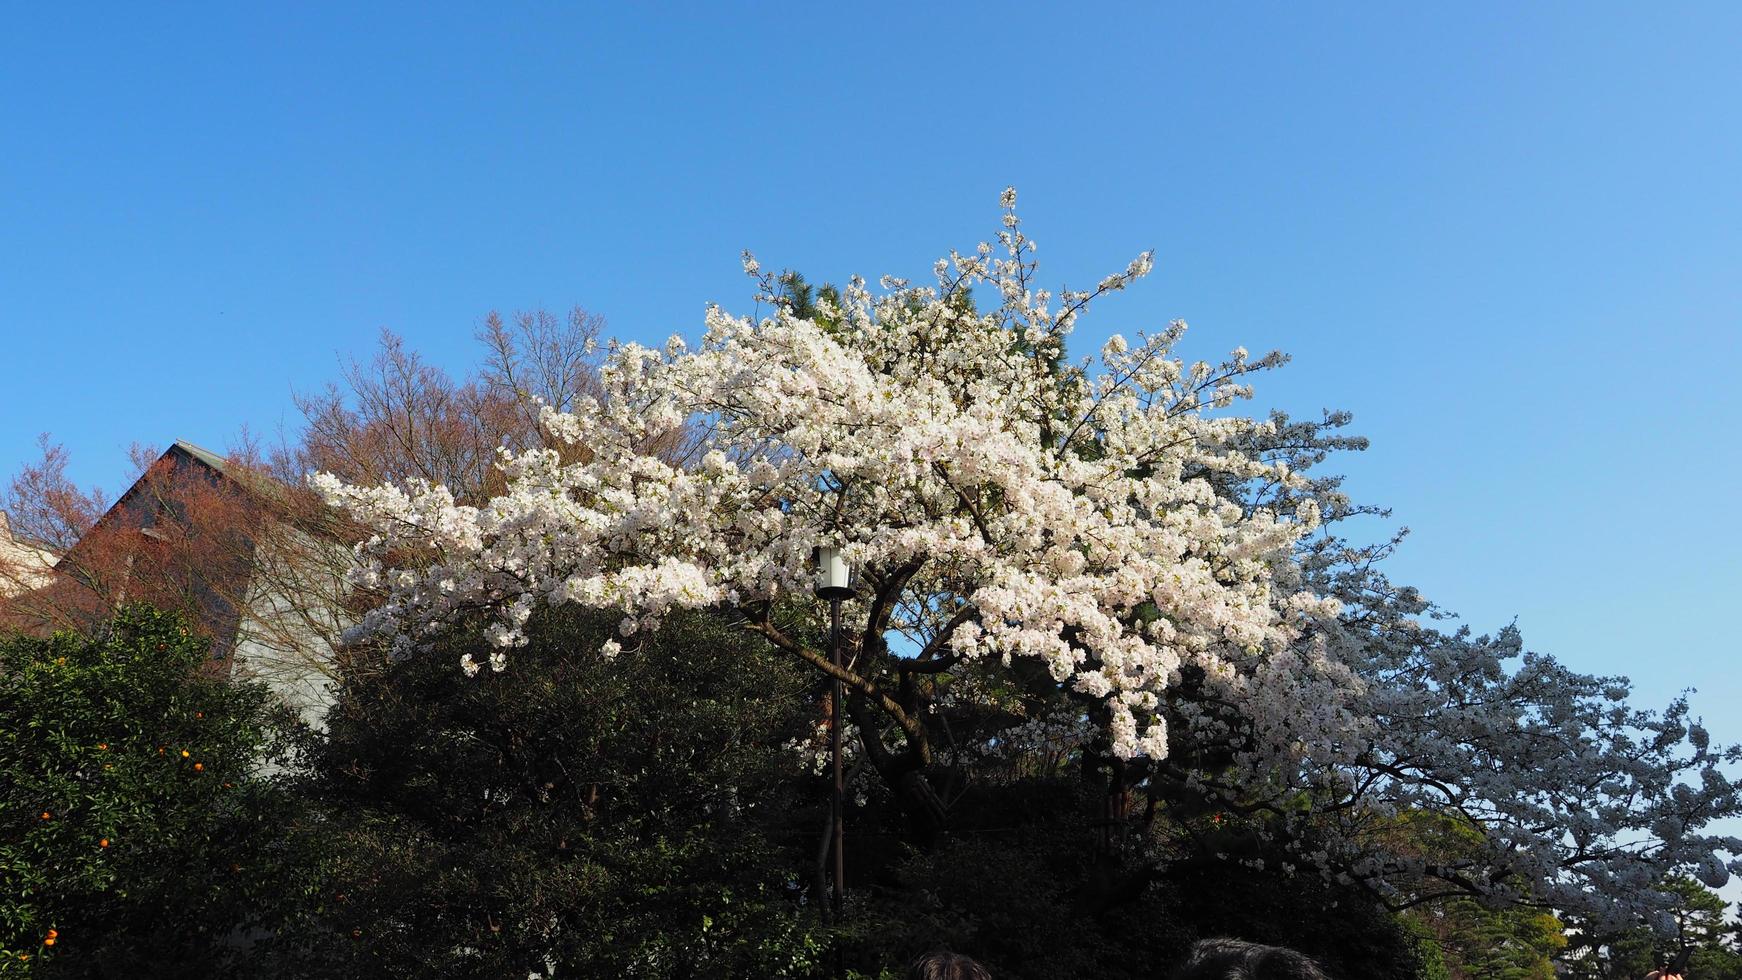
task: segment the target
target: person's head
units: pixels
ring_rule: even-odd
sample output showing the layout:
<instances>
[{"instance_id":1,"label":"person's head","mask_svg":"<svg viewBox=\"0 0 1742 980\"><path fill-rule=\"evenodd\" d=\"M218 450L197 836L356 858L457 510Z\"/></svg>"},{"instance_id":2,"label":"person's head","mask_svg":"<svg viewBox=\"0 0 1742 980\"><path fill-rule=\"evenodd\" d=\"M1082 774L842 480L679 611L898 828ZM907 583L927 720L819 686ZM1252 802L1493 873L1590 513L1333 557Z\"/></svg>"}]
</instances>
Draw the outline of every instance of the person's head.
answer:
<instances>
[{"instance_id":1,"label":"person's head","mask_svg":"<svg viewBox=\"0 0 1742 980\"><path fill-rule=\"evenodd\" d=\"M937 951L918 956L908 967L907 980L991 980L991 975L982 965L970 958L959 954L943 951Z\"/></svg>"},{"instance_id":2,"label":"person's head","mask_svg":"<svg viewBox=\"0 0 1742 980\"><path fill-rule=\"evenodd\" d=\"M1227 938L1214 938L1200 941L1192 949L1186 960L1173 972L1172 980L1329 980L1312 959L1297 951Z\"/></svg>"}]
</instances>

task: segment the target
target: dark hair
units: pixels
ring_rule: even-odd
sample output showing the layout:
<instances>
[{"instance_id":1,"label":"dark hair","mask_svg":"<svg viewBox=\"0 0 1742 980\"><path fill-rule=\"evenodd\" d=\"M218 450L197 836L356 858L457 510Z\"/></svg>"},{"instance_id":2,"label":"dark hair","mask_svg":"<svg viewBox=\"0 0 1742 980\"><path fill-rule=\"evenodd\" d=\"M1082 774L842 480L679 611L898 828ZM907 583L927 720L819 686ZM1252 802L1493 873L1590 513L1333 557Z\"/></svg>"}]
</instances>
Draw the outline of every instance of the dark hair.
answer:
<instances>
[{"instance_id":1,"label":"dark hair","mask_svg":"<svg viewBox=\"0 0 1742 980\"><path fill-rule=\"evenodd\" d=\"M969 957L946 951L936 951L919 956L910 963L907 973L907 980L993 980L985 967Z\"/></svg>"},{"instance_id":2,"label":"dark hair","mask_svg":"<svg viewBox=\"0 0 1742 980\"><path fill-rule=\"evenodd\" d=\"M1172 980L1329 980L1316 962L1299 952L1286 948L1262 945L1229 938L1211 938L1196 943L1187 958L1172 974Z\"/></svg>"}]
</instances>

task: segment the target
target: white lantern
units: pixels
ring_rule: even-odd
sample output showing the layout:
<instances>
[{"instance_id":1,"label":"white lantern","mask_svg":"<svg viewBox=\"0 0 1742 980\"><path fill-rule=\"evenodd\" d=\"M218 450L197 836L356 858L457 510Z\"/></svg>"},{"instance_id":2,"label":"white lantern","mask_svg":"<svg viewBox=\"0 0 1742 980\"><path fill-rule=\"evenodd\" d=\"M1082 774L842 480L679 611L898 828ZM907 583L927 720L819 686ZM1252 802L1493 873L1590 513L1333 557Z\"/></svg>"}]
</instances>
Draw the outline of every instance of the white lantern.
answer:
<instances>
[{"instance_id":1,"label":"white lantern","mask_svg":"<svg viewBox=\"0 0 1742 980\"><path fill-rule=\"evenodd\" d=\"M817 574L815 592L819 597L832 600L849 599L856 593L850 579L850 569L838 547L820 547L816 549L817 565Z\"/></svg>"}]
</instances>

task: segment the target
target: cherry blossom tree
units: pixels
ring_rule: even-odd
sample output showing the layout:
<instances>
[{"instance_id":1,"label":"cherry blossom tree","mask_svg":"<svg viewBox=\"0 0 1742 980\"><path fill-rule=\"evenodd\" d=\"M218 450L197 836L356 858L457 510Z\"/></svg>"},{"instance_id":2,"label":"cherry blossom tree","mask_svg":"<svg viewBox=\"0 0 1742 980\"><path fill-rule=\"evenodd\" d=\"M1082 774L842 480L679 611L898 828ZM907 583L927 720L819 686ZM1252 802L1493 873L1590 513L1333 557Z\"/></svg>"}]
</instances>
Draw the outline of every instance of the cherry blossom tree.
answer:
<instances>
[{"instance_id":1,"label":"cherry blossom tree","mask_svg":"<svg viewBox=\"0 0 1742 980\"><path fill-rule=\"evenodd\" d=\"M354 579L381 597L352 638L379 638L409 656L463 624L485 623L490 647L461 657L463 671L505 670L538 608L569 604L621 612L620 634L598 652L608 658L680 607L725 610L778 649L845 684L860 753L900 801L922 843L946 826L950 799L939 791L940 747L994 754L1045 741L1105 784L1103 826L1120 826L1122 850L1144 862L1157 809L1188 799L1250 817L1305 870L1362 882L1399 903L1457 893L1638 916L1663 904L1650 884L1677 866L1720 880L1737 841L1699 836L1699 827L1738 808L1723 769L1738 753L1711 746L1680 705L1662 716L1626 708L1624 684L1574 675L1547 658L1519 655L1516 633L1481 639L1422 626L1435 610L1414 591L1392 586L1374 567L1392 545L1358 548L1334 533L1336 522L1365 513L1311 467L1360 441L1337 435L1345 416L1309 424L1229 410L1251 394L1247 376L1285 361L1237 349L1217 364L1177 356L1185 324L1107 341L1096 358L1067 361L1067 338L1091 305L1149 272L1150 252L1087 290L1039 288L1033 251L1007 190L998 240L937 261L933 285L886 278L876 293L859 279L797 307L747 253L745 263L774 312L758 321L710 308L700 344L613 345L596 390L541 418L555 444L501 454L504 492L475 504L428 480L362 487L322 473L313 485L369 528ZM825 608L812 595L812 551L838 545L859 574L845 666L832 665L824 647ZM1444 861L1394 845L1379 828L1412 807L1452 812L1480 841ZM995 706L999 721L958 739L950 713L971 702ZM649 453L662 434L689 428L682 452Z\"/></svg>"}]
</instances>

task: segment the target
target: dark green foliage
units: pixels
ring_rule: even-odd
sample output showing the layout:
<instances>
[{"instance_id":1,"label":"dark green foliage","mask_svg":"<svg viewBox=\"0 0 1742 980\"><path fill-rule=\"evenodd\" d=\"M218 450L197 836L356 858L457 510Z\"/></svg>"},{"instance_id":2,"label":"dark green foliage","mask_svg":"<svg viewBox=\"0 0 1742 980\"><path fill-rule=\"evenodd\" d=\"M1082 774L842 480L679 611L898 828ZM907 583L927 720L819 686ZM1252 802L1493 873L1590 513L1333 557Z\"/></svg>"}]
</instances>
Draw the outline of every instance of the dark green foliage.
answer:
<instances>
[{"instance_id":1,"label":"dark green foliage","mask_svg":"<svg viewBox=\"0 0 1742 980\"><path fill-rule=\"evenodd\" d=\"M1310 873L1287 875L1271 870L1253 870L1221 861L1186 861L1171 870L1164 884L1168 916L1200 937L1222 934L1292 948L1312 956L1333 976L1349 980L1414 977L1427 973L1436 957L1425 951L1417 934L1369 896L1353 888L1333 885ZM1278 860L1273 855L1267 867L1274 867Z\"/></svg>"},{"instance_id":2,"label":"dark green foliage","mask_svg":"<svg viewBox=\"0 0 1742 980\"><path fill-rule=\"evenodd\" d=\"M313 790L331 811L340 856L333 891L298 929L280 969L295 976L521 977L554 963L560 976L705 977L808 975L820 954L815 916L803 907L797 873L816 829L817 795L795 799L795 754L784 747L808 703L808 680L713 619L679 615L656 635L607 662L598 652L612 625L599 618L552 614L534 623L531 644L516 651L509 671L467 678L456 668L462 645L354 678L330 720L330 741L315 755Z\"/></svg>"},{"instance_id":3,"label":"dark green foliage","mask_svg":"<svg viewBox=\"0 0 1742 980\"><path fill-rule=\"evenodd\" d=\"M931 853L914 852L893 869L893 877L862 899L858 914L868 919L857 955L868 970L878 963L899 963L917 952L942 947L969 954L987 964L1001 980L1060 980L1083 977L1140 980L1165 977L1198 939L1227 936L1294 948L1311 955L1341 980L1445 979L1432 948L1397 918L1359 891L1326 884L1317 877L1255 870L1213 856L1185 857L1148 870L1136 861L1116 863L1098 853L1080 815L1091 801L1078 784L1064 780L1032 780L969 797L953 834Z\"/></svg>"},{"instance_id":4,"label":"dark green foliage","mask_svg":"<svg viewBox=\"0 0 1742 980\"><path fill-rule=\"evenodd\" d=\"M296 780L256 775L278 736L261 690L204 680L205 649L168 616L133 608L96 639L15 640L6 645L0 704L4 757L4 973L43 976L522 977L554 967L558 977L893 977L915 953L946 947L980 958L1001 978L1162 978L1197 939L1223 934L1301 949L1341 978L1455 978L1421 936L1362 893L1217 857L1231 827L1195 839L1185 825L1211 819L1188 809L1161 812L1151 834L1167 851L1145 859L1137 836L1110 850L1094 829L1099 790L1070 766L938 773L952 793L949 827L929 846L918 846L887 787L863 770L848 817L849 908L844 921L826 926L810 898L827 791L789 744L822 718L818 679L715 617L684 614L609 661L598 653L616 623L578 614L546 613L504 673L464 677L456 662L482 645L458 636L430 654L370 671L354 665L324 736L308 734Z\"/></svg>"},{"instance_id":5,"label":"dark green foliage","mask_svg":"<svg viewBox=\"0 0 1742 980\"><path fill-rule=\"evenodd\" d=\"M62 632L48 640L17 637L0 644L0 975L101 977L220 976L234 973L254 931L277 918L301 887L293 870L304 862L284 841L298 813L292 796L258 769L282 730L260 688L220 683L204 675L208 646L173 616L138 606L125 609L92 638Z\"/></svg>"},{"instance_id":6,"label":"dark green foliage","mask_svg":"<svg viewBox=\"0 0 1742 980\"><path fill-rule=\"evenodd\" d=\"M863 914L878 920L878 942L859 953L865 963L898 963L928 949L945 948L976 957L1000 978L1163 977L1191 937L1167 919L1153 889L1136 902L1092 913L1085 905L1083 892L1093 868L1086 835L1071 832L1066 819L1027 823L1001 831L955 833L931 853L914 853L895 869L895 880L866 899Z\"/></svg>"},{"instance_id":7,"label":"dark green foliage","mask_svg":"<svg viewBox=\"0 0 1742 980\"><path fill-rule=\"evenodd\" d=\"M332 892L286 938L277 970L290 976L523 976L555 962L558 975L671 977L882 976L927 949L950 948L981 958L1002 978L1159 978L1201 937L1231 935L1300 947L1349 980L1421 976L1427 961L1416 936L1363 895L1306 878L1252 872L1224 859L1179 860L1155 869L1128 855L1123 865L1096 855L1093 788L1069 774L989 779L966 776L947 831L934 847L918 847L886 787L863 771L848 821L849 909L843 922L827 928L807 900L826 795L786 743L818 722L820 687L813 676L710 616L682 616L609 663L597 654L615 624L592 616L551 614L533 623L532 639L504 673L465 678L455 665L463 652L484 653L464 642L351 682L316 761L312 790L333 815L331 833L342 855Z\"/></svg>"}]
</instances>

